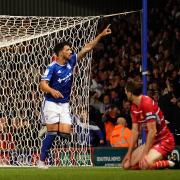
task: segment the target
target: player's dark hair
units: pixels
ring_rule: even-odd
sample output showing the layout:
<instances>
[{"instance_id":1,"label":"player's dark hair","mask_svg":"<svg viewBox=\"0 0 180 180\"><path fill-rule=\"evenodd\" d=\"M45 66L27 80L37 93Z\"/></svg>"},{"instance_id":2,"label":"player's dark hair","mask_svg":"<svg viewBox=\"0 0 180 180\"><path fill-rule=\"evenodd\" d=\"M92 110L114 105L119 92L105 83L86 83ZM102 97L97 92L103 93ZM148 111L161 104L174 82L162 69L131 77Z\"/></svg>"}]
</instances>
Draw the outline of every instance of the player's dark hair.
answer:
<instances>
[{"instance_id":1,"label":"player's dark hair","mask_svg":"<svg viewBox=\"0 0 180 180\"><path fill-rule=\"evenodd\" d=\"M71 48L71 44L68 42L61 42L57 44L56 44L53 51L54 51L54 52L58 57L59 51L63 50L64 46L70 46Z\"/></svg>"},{"instance_id":2,"label":"player's dark hair","mask_svg":"<svg viewBox=\"0 0 180 180\"><path fill-rule=\"evenodd\" d=\"M127 92L131 92L133 95L138 96L141 94L142 94L142 87L143 85L141 81L134 81L133 79L129 79L131 80L128 80L125 87L127 91Z\"/></svg>"}]
</instances>

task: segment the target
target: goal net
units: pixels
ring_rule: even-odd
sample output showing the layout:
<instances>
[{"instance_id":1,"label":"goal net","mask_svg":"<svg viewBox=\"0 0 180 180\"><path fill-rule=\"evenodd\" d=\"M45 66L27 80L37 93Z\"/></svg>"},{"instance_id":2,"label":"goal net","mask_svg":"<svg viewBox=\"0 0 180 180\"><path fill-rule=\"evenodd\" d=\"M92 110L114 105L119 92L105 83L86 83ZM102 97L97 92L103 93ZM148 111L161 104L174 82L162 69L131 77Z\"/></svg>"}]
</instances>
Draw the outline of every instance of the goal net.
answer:
<instances>
[{"instance_id":1,"label":"goal net","mask_svg":"<svg viewBox=\"0 0 180 180\"><path fill-rule=\"evenodd\" d=\"M56 43L63 41L69 41L72 45L72 49L77 53L84 45L95 37L99 17L24 17L0 16L0 104L0 165L17 166L34 166L38 163L42 139L38 138L38 133L41 127L40 115L41 103L43 100L43 95L40 91L38 86L42 74L48 64L52 61L53 49ZM50 152L47 164L55 166L70 166L91 165L91 156L89 140L89 131L88 127L89 121L88 117L89 99L89 89L92 51L85 56L82 61L77 64L74 73L74 78L71 96L70 107L73 120L72 135L71 141L64 141L57 137Z\"/></svg>"}]
</instances>

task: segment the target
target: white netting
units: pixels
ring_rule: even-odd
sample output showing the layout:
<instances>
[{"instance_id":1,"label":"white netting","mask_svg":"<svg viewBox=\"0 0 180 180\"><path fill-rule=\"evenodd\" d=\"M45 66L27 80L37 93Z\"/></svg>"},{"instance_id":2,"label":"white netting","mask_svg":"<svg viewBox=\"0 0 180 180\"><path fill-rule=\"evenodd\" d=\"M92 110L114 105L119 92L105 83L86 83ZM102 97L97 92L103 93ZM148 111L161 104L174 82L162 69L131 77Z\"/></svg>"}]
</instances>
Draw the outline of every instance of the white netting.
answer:
<instances>
[{"instance_id":1,"label":"white netting","mask_svg":"<svg viewBox=\"0 0 180 180\"><path fill-rule=\"evenodd\" d=\"M43 96L38 87L41 75L47 66L51 61L53 48L56 43L62 41L67 41L71 43L74 51L78 52L82 46L94 38L96 33L99 17L93 17L22 17L0 16L0 102L0 165L36 165L40 153L41 141L38 137L38 132L41 126L40 119L40 109ZM78 125L74 120L73 127L73 133L71 142L62 141L57 138L52 149L48 160L48 164L55 165L91 165L91 159L89 145L88 114L89 98L89 79L92 53L88 53L82 61L78 63L74 72L74 79L71 97L71 109L74 119L81 119Z\"/></svg>"}]
</instances>

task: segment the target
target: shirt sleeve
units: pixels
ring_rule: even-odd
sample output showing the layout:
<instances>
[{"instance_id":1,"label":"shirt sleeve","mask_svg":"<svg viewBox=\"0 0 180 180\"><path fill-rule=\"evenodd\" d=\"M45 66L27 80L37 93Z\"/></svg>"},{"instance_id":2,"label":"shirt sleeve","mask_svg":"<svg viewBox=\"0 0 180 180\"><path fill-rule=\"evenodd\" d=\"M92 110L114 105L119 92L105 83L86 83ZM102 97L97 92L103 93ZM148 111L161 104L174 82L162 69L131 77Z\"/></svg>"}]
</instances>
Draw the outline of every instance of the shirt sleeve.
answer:
<instances>
[{"instance_id":1,"label":"shirt sleeve","mask_svg":"<svg viewBox=\"0 0 180 180\"><path fill-rule=\"evenodd\" d=\"M41 80L45 80L50 81L51 78L53 73L53 67L52 66L48 66L41 78Z\"/></svg>"},{"instance_id":2,"label":"shirt sleeve","mask_svg":"<svg viewBox=\"0 0 180 180\"><path fill-rule=\"evenodd\" d=\"M70 67L74 67L76 65L77 61L77 54L75 52L71 57L69 61L69 64L72 66Z\"/></svg>"},{"instance_id":3,"label":"shirt sleeve","mask_svg":"<svg viewBox=\"0 0 180 180\"><path fill-rule=\"evenodd\" d=\"M138 121L137 117L135 113L131 112L131 115L132 123L138 123Z\"/></svg>"},{"instance_id":4,"label":"shirt sleeve","mask_svg":"<svg viewBox=\"0 0 180 180\"><path fill-rule=\"evenodd\" d=\"M143 109L142 107L145 117L145 121L147 122L151 122L156 121L157 117L155 111L154 113L154 109L153 100L148 100L147 102L143 104Z\"/></svg>"},{"instance_id":5,"label":"shirt sleeve","mask_svg":"<svg viewBox=\"0 0 180 180\"><path fill-rule=\"evenodd\" d=\"M138 123L138 116L137 118L138 114L134 112L136 112L136 109L133 104L131 107L131 115L132 123Z\"/></svg>"}]
</instances>

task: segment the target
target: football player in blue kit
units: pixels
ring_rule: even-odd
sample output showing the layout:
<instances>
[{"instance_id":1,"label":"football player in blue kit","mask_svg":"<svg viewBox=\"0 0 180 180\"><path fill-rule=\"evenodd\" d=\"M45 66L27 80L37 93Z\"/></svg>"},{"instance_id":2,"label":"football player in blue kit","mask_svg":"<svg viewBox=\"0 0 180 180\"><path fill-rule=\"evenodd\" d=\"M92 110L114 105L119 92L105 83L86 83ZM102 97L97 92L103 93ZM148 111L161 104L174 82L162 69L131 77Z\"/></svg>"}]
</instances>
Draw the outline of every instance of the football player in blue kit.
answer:
<instances>
[{"instance_id":1,"label":"football player in blue kit","mask_svg":"<svg viewBox=\"0 0 180 180\"><path fill-rule=\"evenodd\" d=\"M73 81L73 71L77 61L81 60L89 51L91 51L100 40L103 37L111 34L111 30L108 25L99 35L95 37L95 39L85 45L78 54L72 54L71 45L67 42L61 42L55 45L54 49L54 53L55 53L57 57L56 61L54 61L49 65L44 73L40 82L40 88L45 94L45 100L43 104L42 112L45 124L46 124L47 132L45 138L42 143L41 153L40 156L40 160L37 167L46 169L49 167L45 165L45 161L48 156L48 153L56 136L59 135L64 139L69 139L71 135L71 118L69 108L69 103L72 83Z\"/></svg>"}]
</instances>

